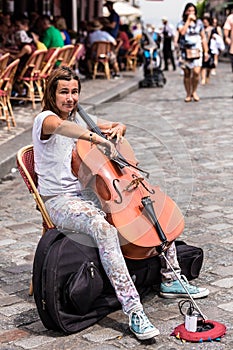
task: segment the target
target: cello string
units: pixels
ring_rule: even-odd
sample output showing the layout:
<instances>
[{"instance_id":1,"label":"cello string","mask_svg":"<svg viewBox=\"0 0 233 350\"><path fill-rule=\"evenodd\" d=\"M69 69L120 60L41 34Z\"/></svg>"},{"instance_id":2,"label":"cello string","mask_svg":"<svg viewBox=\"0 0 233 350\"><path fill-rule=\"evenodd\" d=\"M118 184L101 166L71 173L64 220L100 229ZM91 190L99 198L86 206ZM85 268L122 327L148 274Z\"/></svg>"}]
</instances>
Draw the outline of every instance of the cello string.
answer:
<instances>
[{"instance_id":1,"label":"cello string","mask_svg":"<svg viewBox=\"0 0 233 350\"><path fill-rule=\"evenodd\" d=\"M166 261L169 266L181 284L182 286L185 290L193 304L205 321L206 320L208 319L206 315L204 315L199 307L189 292L187 288L180 277L178 275L170 263L166 256L164 252L162 252L161 255Z\"/></svg>"},{"instance_id":2,"label":"cello string","mask_svg":"<svg viewBox=\"0 0 233 350\"><path fill-rule=\"evenodd\" d=\"M77 109L77 111L79 114L91 129L92 131L96 133L100 136L105 137L105 136L101 131L99 128L84 109L82 108L80 104L78 104ZM117 158L112 159L112 161L115 161L121 167L130 166L135 169L145 174L148 179L149 177L149 172L142 169L134 165L129 162L118 152Z\"/></svg>"}]
</instances>

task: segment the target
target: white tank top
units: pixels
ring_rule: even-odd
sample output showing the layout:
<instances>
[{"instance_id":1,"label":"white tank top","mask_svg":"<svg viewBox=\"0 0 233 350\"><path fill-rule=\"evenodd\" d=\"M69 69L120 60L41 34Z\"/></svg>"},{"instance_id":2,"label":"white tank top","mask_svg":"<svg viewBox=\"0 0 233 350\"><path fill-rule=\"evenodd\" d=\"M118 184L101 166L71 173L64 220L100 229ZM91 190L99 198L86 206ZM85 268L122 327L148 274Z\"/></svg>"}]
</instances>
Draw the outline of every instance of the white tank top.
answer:
<instances>
[{"instance_id":1,"label":"white tank top","mask_svg":"<svg viewBox=\"0 0 233 350\"><path fill-rule=\"evenodd\" d=\"M78 179L72 174L71 167L72 150L75 146L77 139L70 138L56 134L51 135L48 140L40 140L43 121L47 116L52 115L58 116L54 113L50 111L43 111L35 118L33 127L32 136L34 148L34 152L35 170L38 176L38 190L41 195L48 196L58 195L64 193L69 193L72 195L76 195L81 191L82 187ZM77 114L75 122L80 123L83 127L87 127L85 123ZM95 122L96 122L96 117L91 116Z\"/></svg>"}]
</instances>

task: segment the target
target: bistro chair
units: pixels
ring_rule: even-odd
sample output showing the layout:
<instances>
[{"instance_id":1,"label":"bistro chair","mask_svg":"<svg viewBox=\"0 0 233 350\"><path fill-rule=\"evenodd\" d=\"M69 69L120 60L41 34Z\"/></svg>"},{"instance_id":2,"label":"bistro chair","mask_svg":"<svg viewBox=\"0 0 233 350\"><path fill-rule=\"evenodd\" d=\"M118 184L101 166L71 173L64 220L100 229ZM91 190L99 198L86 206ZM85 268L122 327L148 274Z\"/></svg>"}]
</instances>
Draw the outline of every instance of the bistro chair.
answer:
<instances>
[{"instance_id":1,"label":"bistro chair","mask_svg":"<svg viewBox=\"0 0 233 350\"><path fill-rule=\"evenodd\" d=\"M40 74L42 90L44 91L47 77L49 76L54 68L57 61L60 48L49 48L44 58L44 63L43 61L42 68Z\"/></svg>"},{"instance_id":2,"label":"bistro chair","mask_svg":"<svg viewBox=\"0 0 233 350\"><path fill-rule=\"evenodd\" d=\"M6 121L8 130L10 131L11 125L16 126L16 124L10 99L16 71L20 60L16 58L13 62L6 66L5 70L1 73L0 78L0 100L3 113L1 114L0 119L2 119Z\"/></svg>"},{"instance_id":3,"label":"bistro chair","mask_svg":"<svg viewBox=\"0 0 233 350\"><path fill-rule=\"evenodd\" d=\"M34 169L34 154L32 144L27 146L23 147L18 151L16 156L17 166L20 173L29 191L33 196L36 203L36 208L40 211L42 218L42 224L43 226L42 235L49 229L51 229L55 227L50 218L43 201L37 189L37 175ZM29 291L29 295L33 295L33 286L31 281L31 283Z\"/></svg>"},{"instance_id":4,"label":"bistro chair","mask_svg":"<svg viewBox=\"0 0 233 350\"><path fill-rule=\"evenodd\" d=\"M104 68L104 74L106 78L110 80L110 74L109 59L112 46L112 43L107 41L97 41L92 44L91 51L91 63L93 67L93 79L95 79L98 73L99 74L103 74L103 73L98 70L101 66Z\"/></svg>"},{"instance_id":5,"label":"bistro chair","mask_svg":"<svg viewBox=\"0 0 233 350\"><path fill-rule=\"evenodd\" d=\"M132 42L130 47L128 51L125 56L126 64L126 70L130 70L135 71L137 66L138 56L139 51L140 47L140 45L138 41L136 40Z\"/></svg>"},{"instance_id":6,"label":"bistro chair","mask_svg":"<svg viewBox=\"0 0 233 350\"><path fill-rule=\"evenodd\" d=\"M8 64L10 56L10 55L9 51L8 53L2 54L2 56L0 58L0 74L2 74L3 73L5 69Z\"/></svg>"},{"instance_id":7,"label":"bistro chair","mask_svg":"<svg viewBox=\"0 0 233 350\"><path fill-rule=\"evenodd\" d=\"M85 52L85 48L83 44L79 43L75 45L74 44L74 48L69 62L68 63L68 67L72 68L73 69L77 69L78 67L78 63L80 59L84 56Z\"/></svg>"},{"instance_id":8,"label":"bistro chair","mask_svg":"<svg viewBox=\"0 0 233 350\"><path fill-rule=\"evenodd\" d=\"M24 68L20 73L19 77L17 77L17 83L22 84L26 89L26 96L12 96L11 99L14 100L31 101L33 109L37 108L36 107L35 102L38 101L42 101L43 95L41 83L41 75L40 77L42 66L43 66L44 58L48 50L37 50L32 53L27 62Z\"/></svg>"},{"instance_id":9,"label":"bistro chair","mask_svg":"<svg viewBox=\"0 0 233 350\"><path fill-rule=\"evenodd\" d=\"M59 49L59 53L58 56L57 61L59 65L63 65L68 66L70 61L73 54L74 49L74 45L70 44L71 45L66 45Z\"/></svg>"}]
</instances>

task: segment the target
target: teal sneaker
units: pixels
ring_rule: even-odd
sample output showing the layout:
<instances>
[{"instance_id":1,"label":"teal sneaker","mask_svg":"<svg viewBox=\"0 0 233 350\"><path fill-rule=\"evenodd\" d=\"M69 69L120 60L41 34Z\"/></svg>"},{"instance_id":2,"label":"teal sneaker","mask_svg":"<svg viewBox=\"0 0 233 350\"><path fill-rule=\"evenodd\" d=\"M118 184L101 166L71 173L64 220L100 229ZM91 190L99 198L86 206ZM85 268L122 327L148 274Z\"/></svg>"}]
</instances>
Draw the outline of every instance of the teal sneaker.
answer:
<instances>
[{"instance_id":1,"label":"teal sneaker","mask_svg":"<svg viewBox=\"0 0 233 350\"><path fill-rule=\"evenodd\" d=\"M159 330L151 324L151 323L147 317L143 310L133 310L130 315L129 318L129 325L130 329L139 340L144 340L152 338L160 334Z\"/></svg>"},{"instance_id":2,"label":"teal sneaker","mask_svg":"<svg viewBox=\"0 0 233 350\"><path fill-rule=\"evenodd\" d=\"M185 289L184 288L179 281L179 280L169 282L165 283L161 283L160 288L160 296L164 297L165 298L188 298L189 296ZM206 288L202 288L194 286L190 284L189 283L185 276L182 275L181 277L184 285L187 289L193 299L201 298L205 297L209 295L209 290Z\"/></svg>"}]
</instances>

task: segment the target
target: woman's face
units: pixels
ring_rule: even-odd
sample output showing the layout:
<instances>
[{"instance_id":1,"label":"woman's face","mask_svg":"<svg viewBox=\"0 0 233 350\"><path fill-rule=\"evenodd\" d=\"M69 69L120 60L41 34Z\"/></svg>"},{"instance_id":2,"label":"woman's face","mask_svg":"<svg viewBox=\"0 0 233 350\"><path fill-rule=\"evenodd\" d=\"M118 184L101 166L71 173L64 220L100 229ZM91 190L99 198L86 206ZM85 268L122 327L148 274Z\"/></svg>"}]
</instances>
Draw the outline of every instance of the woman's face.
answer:
<instances>
[{"instance_id":1,"label":"woman's face","mask_svg":"<svg viewBox=\"0 0 233 350\"><path fill-rule=\"evenodd\" d=\"M19 21L16 21L15 24L16 29L19 30L23 30L27 31L28 29L28 25L23 24Z\"/></svg>"},{"instance_id":2,"label":"woman's face","mask_svg":"<svg viewBox=\"0 0 233 350\"><path fill-rule=\"evenodd\" d=\"M61 80L59 80L58 83L56 91L56 103L58 110L59 108L61 118L63 119L67 119L69 115L69 114L76 106L78 102L79 96L78 80L73 79L69 81Z\"/></svg>"},{"instance_id":3,"label":"woman's face","mask_svg":"<svg viewBox=\"0 0 233 350\"><path fill-rule=\"evenodd\" d=\"M190 14L194 14L195 16L195 8L192 6L190 6L186 11L185 13L188 17Z\"/></svg>"},{"instance_id":4,"label":"woman's face","mask_svg":"<svg viewBox=\"0 0 233 350\"><path fill-rule=\"evenodd\" d=\"M209 19L203 19L203 24L205 28L206 28L210 26L210 24L208 20Z\"/></svg>"}]
</instances>

